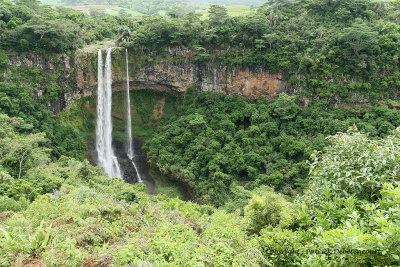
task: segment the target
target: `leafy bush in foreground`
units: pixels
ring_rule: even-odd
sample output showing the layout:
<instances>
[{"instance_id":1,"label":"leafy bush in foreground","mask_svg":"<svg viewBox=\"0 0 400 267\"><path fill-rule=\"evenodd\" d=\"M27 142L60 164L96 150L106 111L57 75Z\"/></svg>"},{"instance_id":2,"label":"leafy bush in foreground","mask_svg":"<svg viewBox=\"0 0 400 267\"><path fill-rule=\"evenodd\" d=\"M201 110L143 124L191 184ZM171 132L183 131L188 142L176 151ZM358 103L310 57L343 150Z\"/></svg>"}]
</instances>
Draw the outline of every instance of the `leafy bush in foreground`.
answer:
<instances>
[{"instance_id":1,"label":"leafy bush in foreground","mask_svg":"<svg viewBox=\"0 0 400 267\"><path fill-rule=\"evenodd\" d=\"M263 250L273 258L273 263L280 265L390 265L398 263L400 252L400 220L398 216L400 209L400 190L399 179L397 175L399 143L399 130L394 131L394 135L381 140L371 140L364 134L351 130L347 133L340 133L331 137L332 144L324 150L324 154L316 155L311 165L310 186L303 196L298 197L295 203L295 218L292 230L268 227L263 229L258 239ZM370 188L370 183L374 184L374 188Z\"/></svg>"}]
</instances>

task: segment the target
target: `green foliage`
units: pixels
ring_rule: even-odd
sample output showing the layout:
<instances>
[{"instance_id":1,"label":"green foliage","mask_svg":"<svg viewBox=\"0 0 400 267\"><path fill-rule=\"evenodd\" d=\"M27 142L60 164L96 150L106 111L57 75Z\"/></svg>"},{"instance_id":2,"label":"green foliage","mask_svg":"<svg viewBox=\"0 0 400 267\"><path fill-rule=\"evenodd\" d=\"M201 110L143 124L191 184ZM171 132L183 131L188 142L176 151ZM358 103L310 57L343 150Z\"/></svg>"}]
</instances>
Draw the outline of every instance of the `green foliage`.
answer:
<instances>
[{"instance_id":1,"label":"green foliage","mask_svg":"<svg viewBox=\"0 0 400 267\"><path fill-rule=\"evenodd\" d=\"M228 17L227 9L224 7L217 5L213 5L208 9L210 24L213 25L221 25L225 23L227 21Z\"/></svg>"},{"instance_id":2,"label":"green foliage","mask_svg":"<svg viewBox=\"0 0 400 267\"><path fill-rule=\"evenodd\" d=\"M212 207L161 197L154 198L145 194L144 184L130 185L119 179L109 179L99 169L68 158L63 158L59 161L42 167L42 172L32 169L32 175L57 177L62 176L63 184L59 189L37 197L25 210L0 222L0 259L2 264L13 262L22 257L24 261L34 257L47 265L59 265L78 266L91 261L101 262L110 260L118 265L142 262L150 262L156 265L210 264L221 265L240 263L260 264L263 258L243 227L244 221L239 217L232 218L229 214L216 210Z\"/></svg>"},{"instance_id":3,"label":"green foliage","mask_svg":"<svg viewBox=\"0 0 400 267\"><path fill-rule=\"evenodd\" d=\"M277 265L378 265L382 264L387 265L397 264L399 259L398 232L400 224L398 218L400 193L398 176L396 173L397 165L389 163L397 157L398 149L394 149L399 139L397 130L393 136L378 140L371 140L361 133L351 131L345 134L341 133L332 137L331 145L326 148L326 154L318 154L312 164L310 176L310 187L304 195L297 198L293 207L295 215L292 230L277 228L264 228L258 240L264 254L269 255L270 263ZM378 176L376 181L380 181L373 193L368 186L370 180L374 175ZM344 180L338 166L342 166L346 173L353 169ZM364 170L364 165L366 161L371 161L368 170ZM351 162L353 156L358 163ZM342 190L334 190L342 185ZM379 155L379 159L374 158Z\"/></svg>"},{"instance_id":4,"label":"green foliage","mask_svg":"<svg viewBox=\"0 0 400 267\"><path fill-rule=\"evenodd\" d=\"M254 233L259 233L261 229L267 226L286 228L293 224L293 208L291 207L291 203L286 200L283 196L272 191L270 191L261 196L257 195L254 195L245 209L245 215L249 221L249 230Z\"/></svg>"},{"instance_id":5,"label":"green foliage","mask_svg":"<svg viewBox=\"0 0 400 267\"><path fill-rule=\"evenodd\" d=\"M32 254L37 255L45 250L48 245L50 244L51 240L50 236L52 225L51 223L46 230L43 229L43 225L44 221L42 220L36 232L31 239L31 248Z\"/></svg>"},{"instance_id":6,"label":"green foliage","mask_svg":"<svg viewBox=\"0 0 400 267\"><path fill-rule=\"evenodd\" d=\"M48 149L40 145L46 141L45 134L41 133L36 134L31 134L24 136L13 135L13 136L4 138L0 140L0 148L3 153L0 153L2 159L0 162L3 166L7 166L11 173L19 179L24 172L24 170L37 166L41 164L45 164L49 161L48 154Z\"/></svg>"},{"instance_id":7,"label":"green foliage","mask_svg":"<svg viewBox=\"0 0 400 267\"><path fill-rule=\"evenodd\" d=\"M289 80L291 88L295 90L301 88L302 93L313 99L322 99L334 102L339 99L349 102L359 101L367 98L373 101L388 98L396 98L399 85L399 58L400 26L398 18L400 6L394 1L377 2L368 0L352 1L348 0L332 1L310 0L312 1L269 1L250 15L238 17L229 17L225 7L212 5L208 11L209 17L203 20L191 12L180 18L150 17L132 24L123 32L125 46L140 51L158 51L162 55L165 50L172 47L189 47L193 54L192 60L201 64L221 64L229 67L250 68L257 69L261 67L272 73L283 73L285 79Z\"/></svg>"},{"instance_id":8,"label":"green foliage","mask_svg":"<svg viewBox=\"0 0 400 267\"><path fill-rule=\"evenodd\" d=\"M50 113L46 108L45 104L32 97L31 89L18 83L10 82L0 82L0 114L6 114L11 117L20 117L24 121L15 126L15 132L23 134L35 134L38 132L43 132L46 134L46 138L50 141L48 145L52 151L51 156L56 159L62 155L82 158L84 154L85 145L82 137L76 129L64 123L54 119Z\"/></svg>"},{"instance_id":9,"label":"green foliage","mask_svg":"<svg viewBox=\"0 0 400 267\"><path fill-rule=\"evenodd\" d=\"M62 124L68 126L76 131L79 131L80 135L84 137L91 136L95 135L94 134L96 117L86 109L85 105L88 99L85 98L78 100L70 105L57 115L58 121Z\"/></svg>"},{"instance_id":10,"label":"green foliage","mask_svg":"<svg viewBox=\"0 0 400 267\"><path fill-rule=\"evenodd\" d=\"M388 135L394 126L400 125L400 112L386 106L370 106L356 107L351 109L335 108L324 109L316 105L302 109L297 103L296 98L283 94L270 103L264 100L251 101L236 97L201 93L185 104L182 115L163 122L162 127L146 141L145 149L151 163L163 173L178 182L186 184L195 190L199 201L221 205L232 200L238 205L243 198L236 199L232 192L236 190L232 183L236 181L244 182L248 191L265 184L287 194L292 195L298 193L307 183L308 166L306 162L315 150L321 150L327 143L324 136L347 130L351 126L356 125L374 137ZM238 189L237 194L243 194Z\"/></svg>"},{"instance_id":11,"label":"green foliage","mask_svg":"<svg viewBox=\"0 0 400 267\"><path fill-rule=\"evenodd\" d=\"M0 71L4 71L5 69L8 65L8 58L4 51L2 50L0 50Z\"/></svg>"},{"instance_id":12,"label":"green foliage","mask_svg":"<svg viewBox=\"0 0 400 267\"><path fill-rule=\"evenodd\" d=\"M72 51L92 42L114 37L118 30L122 22L126 22L126 18L107 16L103 18L92 17L76 11L62 7L41 6L38 1L26 1L20 0L15 2L7 1L0 2L0 32L1 48L10 50L14 50L22 52L34 50L41 53L46 54ZM4 60L0 60L0 69L4 63Z\"/></svg>"},{"instance_id":13,"label":"green foliage","mask_svg":"<svg viewBox=\"0 0 400 267\"><path fill-rule=\"evenodd\" d=\"M400 189L397 170L399 131L383 139L370 140L366 135L352 131L331 136L329 146L325 148L324 154L316 153L310 169L310 186L303 196L298 196L293 204L283 196L266 187L257 187L251 191L233 182L230 187L234 197L224 208L238 211L230 213L212 207L161 196L146 195L144 183L130 185L119 179L110 179L98 167L66 157L28 169L20 179L13 177L0 164L0 265L7 266L32 260L51 266L80 266L91 263L124 265L143 263L157 265L216 265L220 266L243 265L257 266L262 265L288 266L319 265L396 265L400 252L398 244L400 229ZM16 135L15 128L24 121L1 115L0 139ZM210 123L199 112L185 124L196 131ZM213 100L202 96L193 100L207 112L216 112L199 104ZM247 109L246 103L234 102L236 107ZM20 141L24 142L30 139L29 135L19 135ZM223 122L224 129L233 130L231 123ZM253 126L246 125L238 128L249 129ZM239 216L241 207L245 211L243 216ZM368 183L372 180L375 186L371 188ZM342 166L344 171L338 170L338 166ZM218 174L220 179L224 178L223 174ZM267 114L280 114L272 111ZM210 140L210 145L216 140Z\"/></svg>"},{"instance_id":14,"label":"green foliage","mask_svg":"<svg viewBox=\"0 0 400 267\"><path fill-rule=\"evenodd\" d=\"M326 198L331 199L348 197L353 196L358 199L371 201L379 198L379 193L385 183L390 182L394 182L399 175L399 158L396 152L400 150L399 137L399 132L395 131L394 136L390 136L382 140L369 140L366 135L351 130L347 134L341 133L331 137L330 140L333 144L325 149L325 153L318 156L314 154L312 157L314 160L311 165L310 169L312 182L310 186L309 193L305 195L311 198L310 201L315 203L319 200Z\"/></svg>"},{"instance_id":15,"label":"green foliage","mask_svg":"<svg viewBox=\"0 0 400 267\"><path fill-rule=\"evenodd\" d=\"M51 170L45 167L50 163L50 149L45 146L47 141L44 133L26 133L18 131L25 124L22 119L11 118L4 114L0 114L0 123L1 127L0 136L0 196L5 196L1 209L4 210L12 210L17 211L27 206L27 200L32 201L38 196L59 189L66 177L65 173L60 172L58 167Z\"/></svg>"},{"instance_id":16,"label":"green foliage","mask_svg":"<svg viewBox=\"0 0 400 267\"><path fill-rule=\"evenodd\" d=\"M24 198L21 198L17 200L13 198L10 198L6 196L0 196L0 212L11 211L17 212L20 211L24 210L28 207L29 203L29 201Z\"/></svg>"}]
</instances>

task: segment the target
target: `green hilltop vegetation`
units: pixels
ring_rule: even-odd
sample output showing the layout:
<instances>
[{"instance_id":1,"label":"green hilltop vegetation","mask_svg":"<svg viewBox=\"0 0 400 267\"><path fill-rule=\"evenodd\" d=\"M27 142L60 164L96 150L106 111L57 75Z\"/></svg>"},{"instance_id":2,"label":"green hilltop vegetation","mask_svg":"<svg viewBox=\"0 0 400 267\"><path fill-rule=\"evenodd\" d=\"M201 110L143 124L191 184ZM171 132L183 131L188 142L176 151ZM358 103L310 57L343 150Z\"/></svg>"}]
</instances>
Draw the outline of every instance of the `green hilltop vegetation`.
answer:
<instances>
[{"instance_id":1,"label":"green hilltop vegetation","mask_svg":"<svg viewBox=\"0 0 400 267\"><path fill-rule=\"evenodd\" d=\"M228 16L237 17L246 16L255 12L255 9L252 7L245 5L230 5L228 6L224 6L224 8L226 8ZM208 10L198 10L197 9L196 14L201 14L203 19L208 17L209 13Z\"/></svg>"},{"instance_id":2,"label":"green hilltop vegetation","mask_svg":"<svg viewBox=\"0 0 400 267\"><path fill-rule=\"evenodd\" d=\"M193 12L177 16L149 16L137 19L91 13L87 14L62 7L44 6L33 0L0 1L0 266L343 266L396 266L400 260L400 156L399 64L400 48L400 1L345 0L271 1L243 16L230 16L223 6L212 5L204 17ZM77 48L114 38L133 53L152 52L142 56L147 65L166 54L164 49L185 46L193 51L192 61L199 65L236 67L253 69L262 68L274 73L281 73L294 91L293 95L282 94L273 100L243 98L212 93L197 93L191 87L186 93L171 95L144 90L132 92L134 135L145 141L144 150L154 171L159 171L168 182L183 185L190 194L190 201L184 201L165 189L157 195L146 194L145 184L128 184L120 179L110 178L87 161L85 139L94 133L95 116L84 105L95 106L94 97L78 101L55 116L47 110L49 102L56 100L64 91L56 82L60 74L44 73L35 67L9 66L7 52L19 53L22 59L27 52L35 52L49 58L56 53L74 54ZM162 97L166 97L165 116L155 119L152 108ZM123 138L122 123L114 120L115 138ZM45 82L48 90L39 98L34 89ZM170 64L178 64L181 58L173 57ZM112 112L121 112L121 105L115 105Z\"/></svg>"},{"instance_id":3,"label":"green hilltop vegetation","mask_svg":"<svg viewBox=\"0 0 400 267\"><path fill-rule=\"evenodd\" d=\"M399 1L377 2L360 0L356 1L277 1L259 8L256 12L246 16L230 17L223 6L211 6L207 20L203 20L191 13L182 18L171 19L156 17L146 18L139 26L134 24L126 28L120 43L132 49L142 49L163 51L166 47L174 47L185 46L196 51L193 59L200 63L218 63L228 66L256 68L261 67L274 73L281 72L294 89L301 88L301 92L308 97L331 103L340 99L348 102L363 101L367 98L375 103L385 98L396 98L400 77L398 56L399 52Z\"/></svg>"},{"instance_id":4,"label":"green hilltop vegetation","mask_svg":"<svg viewBox=\"0 0 400 267\"><path fill-rule=\"evenodd\" d=\"M248 14L252 11L254 6L260 6L265 2L253 3L248 3L245 1L238 1L230 3L207 2L207 1L192 2L183 0L146 0L148 1L138 0L127 1L117 0L108 1L102 0L41 0L41 3L54 6L66 6L78 11L100 15L104 14L111 15L117 15L127 17L140 17L157 14L159 15L166 16L181 17L188 13L193 12L200 13L206 18L208 6L215 4L224 4L226 7L230 16L243 16Z\"/></svg>"},{"instance_id":5,"label":"green hilltop vegetation","mask_svg":"<svg viewBox=\"0 0 400 267\"><path fill-rule=\"evenodd\" d=\"M71 6L79 6L83 4L88 5L96 5L103 4L110 5L127 8L141 13L146 15L150 15L155 14L161 12L173 12L182 13L192 11L194 11L195 7L190 5L186 1L180 0L161 0L163 1L155 0L134 0L130 1L118 0L109 1L89 0L84 1L78 0L62 0L62 3Z\"/></svg>"},{"instance_id":6,"label":"green hilltop vegetation","mask_svg":"<svg viewBox=\"0 0 400 267\"><path fill-rule=\"evenodd\" d=\"M88 44L106 39L115 38L121 25L129 23L126 18L111 16L106 16L102 17L86 15L80 12L62 7L41 6L38 1L28 0L22 0L14 1L2 0L0 3L0 25L1 49L14 50L20 52L26 52L35 51L43 54L67 52L71 52Z\"/></svg>"},{"instance_id":7,"label":"green hilltop vegetation","mask_svg":"<svg viewBox=\"0 0 400 267\"><path fill-rule=\"evenodd\" d=\"M258 7L268 2L272 2L271 1L265 0L188 0L188 2L200 4L207 4L222 5L226 6L233 5L243 5L247 6Z\"/></svg>"},{"instance_id":8,"label":"green hilltop vegetation","mask_svg":"<svg viewBox=\"0 0 400 267\"><path fill-rule=\"evenodd\" d=\"M162 14L164 15L170 12L177 14L182 14L202 8L202 5L193 5L184 0L133 0L129 1L121 0L111 0L113 1L105 0L42 0L41 3L56 6L66 6L71 7L74 9L86 12L95 11L104 12L105 14L127 16L142 16L156 14Z\"/></svg>"}]
</instances>

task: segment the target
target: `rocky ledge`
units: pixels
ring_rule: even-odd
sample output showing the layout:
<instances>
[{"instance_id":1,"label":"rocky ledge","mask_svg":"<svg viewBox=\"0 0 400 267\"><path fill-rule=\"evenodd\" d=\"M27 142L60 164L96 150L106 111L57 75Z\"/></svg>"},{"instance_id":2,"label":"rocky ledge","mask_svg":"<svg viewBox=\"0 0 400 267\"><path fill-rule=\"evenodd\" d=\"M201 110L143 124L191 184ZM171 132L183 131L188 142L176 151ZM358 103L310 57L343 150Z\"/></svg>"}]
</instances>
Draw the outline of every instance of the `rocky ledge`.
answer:
<instances>
[{"instance_id":1,"label":"rocky ledge","mask_svg":"<svg viewBox=\"0 0 400 267\"><path fill-rule=\"evenodd\" d=\"M273 98L283 92L290 93L287 81L283 79L280 73L273 74L263 69L252 70L248 69L229 68L225 66L212 64L198 64L191 59L189 49L178 49L168 50L166 56L153 58L149 55L129 53L130 75L130 86L131 90L147 89L180 93L185 92L190 88L199 92L216 92L231 95L237 95L250 98L262 97L268 99ZM54 81L49 81L49 77L35 84L25 81L32 86L34 93L39 97L47 93L47 86L49 82L55 82L63 89L57 100L51 101L48 107L52 112L57 113L74 101L81 98L95 95L97 90L97 48L89 49L85 48L71 55L64 54L48 56L39 55L35 53L27 53L23 54L9 53L9 68L2 80L6 80L13 76L12 72L19 68L12 67L35 68L46 74L55 73L47 76L54 77ZM125 64L125 49L115 48L113 52L113 91L125 90L126 75ZM178 57L179 61L170 60Z\"/></svg>"}]
</instances>

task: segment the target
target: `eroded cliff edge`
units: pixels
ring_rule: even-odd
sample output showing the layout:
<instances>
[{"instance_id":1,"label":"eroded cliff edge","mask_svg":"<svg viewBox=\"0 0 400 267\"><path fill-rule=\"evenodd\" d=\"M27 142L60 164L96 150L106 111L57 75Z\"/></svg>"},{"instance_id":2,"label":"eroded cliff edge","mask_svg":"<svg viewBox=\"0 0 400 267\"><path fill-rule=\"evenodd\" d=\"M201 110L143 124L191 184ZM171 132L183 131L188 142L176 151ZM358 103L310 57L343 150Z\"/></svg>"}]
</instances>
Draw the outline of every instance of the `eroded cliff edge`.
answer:
<instances>
[{"instance_id":1,"label":"eroded cliff edge","mask_svg":"<svg viewBox=\"0 0 400 267\"><path fill-rule=\"evenodd\" d=\"M199 64L192 60L190 51L185 49L168 50L163 56L156 56L152 54L129 52L130 76L130 90L148 89L162 91L183 93L190 89L200 92L216 92L231 95L237 95L250 98L262 97L267 99L271 99L283 92L293 93L280 73L274 74L262 69L257 70L230 68L217 64ZM80 98L95 95L97 90L97 49L82 49L71 55L63 54L47 56L30 53L21 54L15 53L8 53L8 68L1 79L6 80L16 79L32 88L33 93L39 97L48 94L54 94L52 90L55 84L61 89L56 92L58 96L49 100L48 109L55 113L59 112L71 103ZM112 55L113 59L113 91L125 90L125 49L115 48ZM35 79L25 79L22 74L26 71L37 74Z\"/></svg>"}]
</instances>

